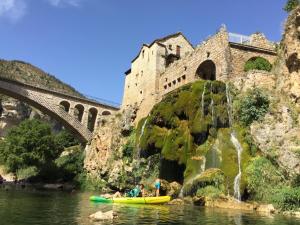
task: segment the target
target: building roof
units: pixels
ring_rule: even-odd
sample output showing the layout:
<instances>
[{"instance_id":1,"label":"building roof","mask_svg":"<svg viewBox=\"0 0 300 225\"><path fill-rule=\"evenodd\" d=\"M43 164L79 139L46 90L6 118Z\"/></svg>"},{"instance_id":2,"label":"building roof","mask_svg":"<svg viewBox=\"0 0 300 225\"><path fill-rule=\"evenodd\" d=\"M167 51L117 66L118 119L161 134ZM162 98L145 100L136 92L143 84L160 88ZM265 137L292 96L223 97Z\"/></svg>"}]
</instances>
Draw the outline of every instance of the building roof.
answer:
<instances>
[{"instance_id":1,"label":"building roof","mask_svg":"<svg viewBox=\"0 0 300 225\"><path fill-rule=\"evenodd\" d=\"M168 39L180 36L182 36L192 48L194 48L192 44L189 41L182 33L183 32L176 32L178 33L171 34L167 36L160 38L154 40L150 45L146 44L143 44L141 48L140 49L139 53L137 55L131 62L133 62L137 59L141 52L144 46L148 47L149 49L154 43L158 44L163 47L167 47L160 42L162 42L168 40Z\"/></svg>"}]
</instances>

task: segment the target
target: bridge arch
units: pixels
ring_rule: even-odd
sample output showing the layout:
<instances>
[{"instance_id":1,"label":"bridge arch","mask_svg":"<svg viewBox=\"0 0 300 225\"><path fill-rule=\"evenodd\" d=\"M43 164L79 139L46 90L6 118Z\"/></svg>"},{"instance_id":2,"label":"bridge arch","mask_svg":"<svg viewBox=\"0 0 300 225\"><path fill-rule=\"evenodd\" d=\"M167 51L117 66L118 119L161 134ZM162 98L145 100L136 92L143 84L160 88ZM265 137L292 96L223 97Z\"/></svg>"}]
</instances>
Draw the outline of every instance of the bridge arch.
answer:
<instances>
[{"instance_id":1,"label":"bridge arch","mask_svg":"<svg viewBox=\"0 0 300 225\"><path fill-rule=\"evenodd\" d=\"M98 113L98 110L95 108L93 107L89 109L88 120L88 128L92 133L94 130L96 121Z\"/></svg>"},{"instance_id":2,"label":"bridge arch","mask_svg":"<svg viewBox=\"0 0 300 225\"><path fill-rule=\"evenodd\" d=\"M62 100L64 101L61 101L59 105L61 105L59 106L67 112L69 112L70 108L70 103L68 101Z\"/></svg>"},{"instance_id":3,"label":"bridge arch","mask_svg":"<svg viewBox=\"0 0 300 225\"><path fill-rule=\"evenodd\" d=\"M215 63L211 60L205 60L199 65L196 71L196 77L200 78L204 80L216 80L216 67Z\"/></svg>"},{"instance_id":4,"label":"bridge arch","mask_svg":"<svg viewBox=\"0 0 300 225\"><path fill-rule=\"evenodd\" d=\"M74 116L81 122L82 122L83 114L84 114L84 110L85 110L83 105L81 104L76 104L74 108Z\"/></svg>"},{"instance_id":5,"label":"bridge arch","mask_svg":"<svg viewBox=\"0 0 300 225\"><path fill-rule=\"evenodd\" d=\"M73 116L69 114L57 104L57 101L51 99L47 94L47 90L41 90L38 88L31 86L15 81L9 80L4 78L0 78L0 93L26 103L34 107L62 124L65 128L69 130L83 143L88 142L92 137L92 133L85 127Z\"/></svg>"}]
</instances>

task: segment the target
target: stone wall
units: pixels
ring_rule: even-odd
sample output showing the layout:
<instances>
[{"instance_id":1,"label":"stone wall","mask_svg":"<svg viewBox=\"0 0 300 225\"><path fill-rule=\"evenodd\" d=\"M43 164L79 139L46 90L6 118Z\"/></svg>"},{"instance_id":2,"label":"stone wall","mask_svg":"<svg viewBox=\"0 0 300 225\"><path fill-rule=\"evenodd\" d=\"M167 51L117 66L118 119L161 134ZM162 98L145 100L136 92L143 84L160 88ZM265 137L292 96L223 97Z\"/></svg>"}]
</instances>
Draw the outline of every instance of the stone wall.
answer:
<instances>
[{"instance_id":1,"label":"stone wall","mask_svg":"<svg viewBox=\"0 0 300 225\"><path fill-rule=\"evenodd\" d=\"M158 94L160 99L166 94L175 89L187 83L193 82L199 78L196 74L197 69L203 61L209 60L213 61L216 66L216 79L221 80L226 80L228 75L228 62L229 54L228 35L225 29L222 28L217 34L205 41L186 57L176 62L168 68L165 72L160 75L159 80L159 92Z\"/></svg>"},{"instance_id":2,"label":"stone wall","mask_svg":"<svg viewBox=\"0 0 300 225\"><path fill-rule=\"evenodd\" d=\"M231 45L230 43L231 61L231 77L236 77L246 73L244 73L244 66L246 62L250 59L254 57L262 57L266 59L273 65L277 57L277 55L275 51L262 50L254 48L250 47L252 46L247 46L237 45L233 43Z\"/></svg>"},{"instance_id":3,"label":"stone wall","mask_svg":"<svg viewBox=\"0 0 300 225\"><path fill-rule=\"evenodd\" d=\"M270 91L275 89L276 85L276 79L275 75L271 73L266 71L256 70L251 70L253 71L244 72L242 76L237 76L231 79L231 81L239 91L244 92L248 90L246 89L251 89L255 87L265 89Z\"/></svg>"}]
</instances>

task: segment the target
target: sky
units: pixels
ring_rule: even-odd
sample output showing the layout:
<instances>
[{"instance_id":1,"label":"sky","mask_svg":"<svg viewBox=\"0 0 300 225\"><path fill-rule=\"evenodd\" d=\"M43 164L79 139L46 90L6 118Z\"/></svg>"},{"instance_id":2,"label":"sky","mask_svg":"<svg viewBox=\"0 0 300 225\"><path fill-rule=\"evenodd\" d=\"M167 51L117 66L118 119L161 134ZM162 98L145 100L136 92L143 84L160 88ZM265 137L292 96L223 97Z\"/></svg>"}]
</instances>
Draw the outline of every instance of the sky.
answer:
<instances>
[{"instance_id":1,"label":"sky","mask_svg":"<svg viewBox=\"0 0 300 225\"><path fill-rule=\"evenodd\" d=\"M199 44L209 36L214 34L224 23L230 32L248 35L255 32L263 32L271 41L280 41L286 14L282 9L287 0L0 0L0 58L10 60L20 60L28 62L55 76L64 82L72 86L83 94L115 102L121 103L125 76L124 72L130 68L130 62L137 54L142 44L151 42L155 39L180 31L188 38L193 45Z\"/></svg>"}]
</instances>

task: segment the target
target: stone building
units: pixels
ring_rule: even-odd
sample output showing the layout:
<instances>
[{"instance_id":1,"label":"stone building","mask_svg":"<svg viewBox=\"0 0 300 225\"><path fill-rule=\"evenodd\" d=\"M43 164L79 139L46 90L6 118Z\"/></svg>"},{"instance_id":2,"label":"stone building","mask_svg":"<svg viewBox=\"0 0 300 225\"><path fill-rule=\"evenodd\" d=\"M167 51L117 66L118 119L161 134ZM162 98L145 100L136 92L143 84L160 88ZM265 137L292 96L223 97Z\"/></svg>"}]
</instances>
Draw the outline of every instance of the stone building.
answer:
<instances>
[{"instance_id":1,"label":"stone building","mask_svg":"<svg viewBox=\"0 0 300 225\"><path fill-rule=\"evenodd\" d=\"M185 84L196 81L198 79L213 80L232 81L237 84L236 80L246 78L244 70L244 66L247 61L259 57L263 57L272 64L275 62L276 58L275 44L267 40L263 34L257 33L247 36L229 33L224 26L218 32L194 48L181 32L153 41L150 45L144 44L136 58L131 61L131 68L126 73L124 92L122 105L122 109L129 107L137 108L137 116L135 122L146 116L154 105L162 99L164 95L177 88Z\"/></svg>"}]
</instances>

